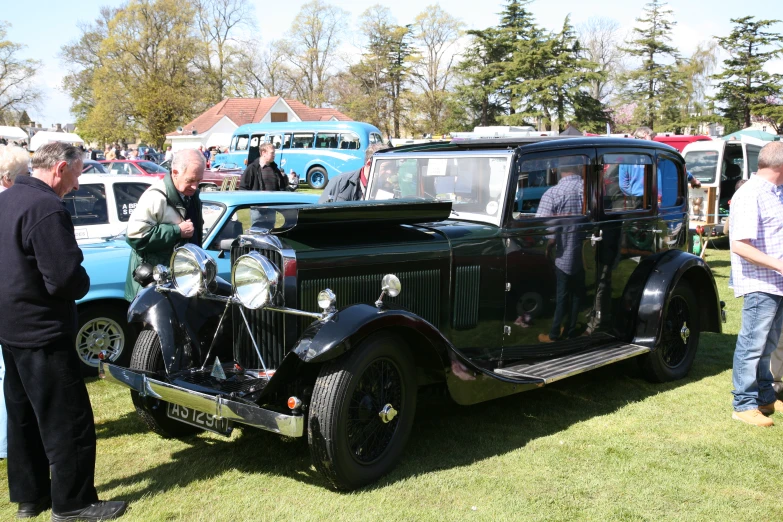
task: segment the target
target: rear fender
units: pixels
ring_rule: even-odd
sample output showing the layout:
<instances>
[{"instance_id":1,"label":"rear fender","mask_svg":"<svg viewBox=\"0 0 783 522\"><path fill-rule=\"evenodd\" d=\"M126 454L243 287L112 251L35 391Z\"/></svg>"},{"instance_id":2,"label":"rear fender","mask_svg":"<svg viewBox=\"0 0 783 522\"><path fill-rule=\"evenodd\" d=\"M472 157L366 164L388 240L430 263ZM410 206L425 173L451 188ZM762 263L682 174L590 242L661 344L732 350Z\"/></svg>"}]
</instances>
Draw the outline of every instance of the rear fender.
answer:
<instances>
[{"instance_id":1,"label":"rear fender","mask_svg":"<svg viewBox=\"0 0 783 522\"><path fill-rule=\"evenodd\" d=\"M654 349L660 340L661 329L660 327L668 297L678 284L685 281L690 285L698 300L698 310L700 314L700 330L721 333L721 305L715 281L710 268L700 257L678 250L674 250L666 253L658 258L656 263L646 279L639 304L633 342Z\"/></svg>"},{"instance_id":2,"label":"rear fender","mask_svg":"<svg viewBox=\"0 0 783 522\"><path fill-rule=\"evenodd\" d=\"M176 292L158 292L153 285L141 290L129 307L128 323L141 323L156 332L160 340L165 369L168 374L191 367L199 360L200 348L198 333L206 321L221 314L225 305L219 302L194 298L187 298Z\"/></svg>"}]
</instances>

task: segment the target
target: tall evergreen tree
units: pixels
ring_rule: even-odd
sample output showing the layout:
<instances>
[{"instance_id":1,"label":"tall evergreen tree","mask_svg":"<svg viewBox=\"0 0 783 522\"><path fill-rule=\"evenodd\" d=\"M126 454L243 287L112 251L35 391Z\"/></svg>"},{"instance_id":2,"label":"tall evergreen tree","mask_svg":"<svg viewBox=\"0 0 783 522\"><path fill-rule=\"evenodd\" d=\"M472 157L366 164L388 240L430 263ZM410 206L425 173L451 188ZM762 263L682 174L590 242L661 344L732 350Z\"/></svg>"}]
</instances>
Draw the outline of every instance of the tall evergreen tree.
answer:
<instances>
[{"instance_id":1,"label":"tall evergreen tree","mask_svg":"<svg viewBox=\"0 0 783 522\"><path fill-rule=\"evenodd\" d=\"M677 24L672 18L673 10L666 8L667 4L659 0L653 0L645 5L643 16L635 20L641 25L633 28L634 39L629 42L629 46L623 49L628 55L642 60L640 66L627 72L621 79L621 83L625 85L622 96L628 103L637 103L635 118L639 124L645 125L653 129L665 119L664 113L671 104L672 97L676 97L681 77L677 70L677 65L680 60L680 56L676 48L670 45L672 28Z\"/></svg>"},{"instance_id":2,"label":"tall evergreen tree","mask_svg":"<svg viewBox=\"0 0 783 522\"><path fill-rule=\"evenodd\" d=\"M770 73L764 70L765 63L782 53L783 35L769 31L768 28L779 20L755 20L753 15L730 20L736 25L728 36L717 38L721 48L728 52L729 56L723 63L724 67L722 72L712 77L719 82L718 91L714 98L722 107L722 113L729 123L727 130L731 131L750 126L753 112L764 112L767 105L766 100L780 94L783 75Z\"/></svg>"},{"instance_id":3,"label":"tall evergreen tree","mask_svg":"<svg viewBox=\"0 0 783 522\"><path fill-rule=\"evenodd\" d=\"M500 117L504 112L503 104L497 92L497 79L504 71L502 61L504 57L504 48L499 38L499 30L495 28L488 28L484 30L470 30L466 33L471 36L471 41L463 55L463 59L457 66L460 83L456 88L456 95L466 109L466 113L471 119L471 126L481 125L486 126L498 123Z\"/></svg>"}]
</instances>

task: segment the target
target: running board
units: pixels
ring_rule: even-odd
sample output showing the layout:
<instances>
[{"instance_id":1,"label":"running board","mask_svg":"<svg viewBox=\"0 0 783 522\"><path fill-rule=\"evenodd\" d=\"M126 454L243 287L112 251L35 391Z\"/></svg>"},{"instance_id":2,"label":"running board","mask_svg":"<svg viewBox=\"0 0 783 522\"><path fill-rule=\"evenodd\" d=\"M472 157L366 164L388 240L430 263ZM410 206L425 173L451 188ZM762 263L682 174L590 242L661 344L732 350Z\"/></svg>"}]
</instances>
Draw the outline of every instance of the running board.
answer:
<instances>
[{"instance_id":1,"label":"running board","mask_svg":"<svg viewBox=\"0 0 783 522\"><path fill-rule=\"evenodd\" d=\"M649 353L651 348L632 344L616 343L592 349L531 364L522 364L510 367L494 369L496 374L515 379L533 380L547 384L581 373L642 354Z\"/></svg>"}]
</instances>

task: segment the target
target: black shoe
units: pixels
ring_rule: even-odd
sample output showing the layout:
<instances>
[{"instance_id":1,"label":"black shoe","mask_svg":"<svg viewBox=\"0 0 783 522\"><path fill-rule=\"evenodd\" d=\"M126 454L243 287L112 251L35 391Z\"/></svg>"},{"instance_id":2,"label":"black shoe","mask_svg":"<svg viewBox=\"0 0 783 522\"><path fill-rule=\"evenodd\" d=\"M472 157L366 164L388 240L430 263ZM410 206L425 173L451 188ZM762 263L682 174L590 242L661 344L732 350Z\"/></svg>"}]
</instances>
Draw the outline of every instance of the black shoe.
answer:
<instances>
[{"instance_id":1,"label":"black shoe","mask_svg":"<svg viewBox=\"0 0 783 522\"><path fill-rule=\"evenodd\" d=\"M34 502L22 502L18 504L18 509L16 517L20 519L25 518L31 518L36 517L45 511L49 510L51 507L51 499L48 495Z\"/></svg>"},{"instance_id":2,"label":"black shoe","mask_svg":"<svg viewBox=\"0 0 783 522\"><path fill-rule=\"evenodd\" d=\"M128 504L124 501L99 501L84 508L77 510L57 513L53 512L51 522L81 521L94 522L114 519L119 517L126 511Z\"/></svg>"}]
</instances>

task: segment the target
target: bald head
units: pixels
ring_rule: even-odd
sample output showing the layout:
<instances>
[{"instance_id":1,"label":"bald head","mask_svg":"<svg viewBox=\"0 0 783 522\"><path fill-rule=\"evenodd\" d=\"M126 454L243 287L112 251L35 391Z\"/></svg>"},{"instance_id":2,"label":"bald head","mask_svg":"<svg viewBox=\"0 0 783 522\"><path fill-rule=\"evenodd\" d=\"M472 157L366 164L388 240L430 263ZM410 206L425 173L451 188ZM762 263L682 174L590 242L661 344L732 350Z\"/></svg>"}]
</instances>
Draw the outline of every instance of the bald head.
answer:
<instances>
[{"instance_id":1,"label":"bald head","mask_svg":"<svg viewBox=\"0 0 783 522\"><path fill-rule=\"evenodd\" d=\"M773 141L765 145L761 150L758 159L758 165L759 169L766 169L766 168L778 170L783 168L783 142L777 141Z\"/></svg>"}]
</instances>

